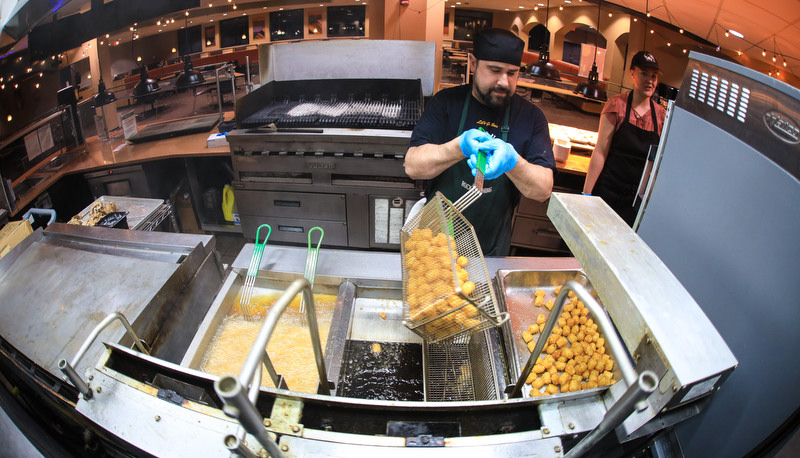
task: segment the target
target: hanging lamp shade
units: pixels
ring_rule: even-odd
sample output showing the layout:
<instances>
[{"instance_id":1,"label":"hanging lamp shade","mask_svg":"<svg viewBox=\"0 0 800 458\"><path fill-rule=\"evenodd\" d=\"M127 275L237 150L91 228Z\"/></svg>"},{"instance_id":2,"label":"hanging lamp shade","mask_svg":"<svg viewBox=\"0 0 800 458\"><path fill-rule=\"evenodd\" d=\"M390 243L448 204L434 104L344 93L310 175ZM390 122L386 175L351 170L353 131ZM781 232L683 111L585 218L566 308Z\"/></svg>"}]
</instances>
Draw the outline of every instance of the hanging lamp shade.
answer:
<instances>
[{"instance_id":1,"label":"hanging lamp shade","mask_svg":"<svg viewBox=\"0 0 800 458\"><path fill-rule=\"evenodd\" d=\"M529 73L533 76L556 80L560 80L560 72L549 60L549 47L547 43L544 43L540 52L538 61L533 64L529 67Z\"/></svg>"},{"instance_id":2,"label":"hanging lamp shade","mask_svg":"<svg viewBox=\"0 0 800 458\"><path fill-rule=\"evenodd\" d=\"M101 77L98 83L98 91L93 97L93 102L95 108L104 106L117 100L115 94L107 90L104 82Z\"/></svg>"},{"instance_id":3,"label":"hanging lamp shade","mask_svg":"<svg viewBox=\"0 0 800 458\"><path fill-rule=\"evenodd\" d=\"M585 97L601 101L606 101L607 99L606 91L599 85L599 76L596 63L594 61L586 82L579 82L574 91L576 93L582 94Z\"/></svg>"},{"instance_id":4,"label":"hanging lamp shade","mask_svg":"<svg viewBox=\"0 0 800 458\"><path fill-rule=\"evenodd\" d=\"M142 67L140 74L140 80L133 89L133 97L141 97L145 96L154 92L159 89L158 83L154 79L150 79L147 71L146 67Z\"/></svg>"},{"instance_id":5,"label":"hanging lamp shade","mask_svg":"<svg viewBox=\"0 0 800 458\"><path fill-rule=\"evenodd\" d=\"M547 32L539 53L539 60L530 66L528 71L531 76L555 80L560 80L560 72L549 60L549 46L550 34L547 25L549 21L549 0L547 1L547 9L545 25Z\"/></svg>"},{"instance_id":6,"label":"hanging lamp shade","mask_svg":"<svg viewBox=\"0 0 800 458\"><path fill-rule=\"evenodd\" d=\"M598 2L598 17L594 51L593 64L588 76L587 81L578 83L573 93L581 94L585 97L606 102L607 98L606 92L599 84L599 76L596 63L597 49L600 32L600 17L602 0Z\"/></svg>"},{"instance_id":7,"label":"hanging lamp shade","mask_svg":"<svg viewBox=\"0 0 800 458\"><path fill-rule=\"evenodd\" d=\"M198 71L193 69L191 59L187 56L184 60L184 70L178 77L176 81L176 87L179 89L184 89L204 82L205 80L202 74Z\"/></svg>"}]
</instances>

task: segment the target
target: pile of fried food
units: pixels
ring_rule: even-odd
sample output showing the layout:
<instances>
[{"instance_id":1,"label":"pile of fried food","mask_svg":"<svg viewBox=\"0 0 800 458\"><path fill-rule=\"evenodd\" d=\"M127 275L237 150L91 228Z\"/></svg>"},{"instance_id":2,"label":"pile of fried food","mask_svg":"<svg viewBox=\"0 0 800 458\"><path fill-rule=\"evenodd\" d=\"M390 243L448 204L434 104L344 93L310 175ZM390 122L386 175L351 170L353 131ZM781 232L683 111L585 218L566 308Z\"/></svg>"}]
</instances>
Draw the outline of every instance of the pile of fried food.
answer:
<instances>
[{"instance_id":1,"label":"pile of fried food","mask_svg":"<svg viewBox=\"0 0 800 458\"><path fill-rule=\"evenodd\" d=\"M105 202L97 201L90 208L88 218L84 221L85 214L74 215L67 224L90 226L94 226L107 215L117 211L116 204L112 201Z\"/></svg>"},{"instance_id":2,"label":"pile of fried food","mask_svg":"<svg viewBox=\"0 0 800 458\"><path fill-rule=\"evenodd\" d=\"M424 334L435 339L441 339L478 325L481 321L478 308L463 299L456 291L456 281L464 295L468 296L475 291L476 285L470 280L468 272L464 268L468 263L468 258L458 255L454 238L443 233L434 234L430 228L415 228L404 245L404 267L407 271L406 300L408 304L407 320L414 324L426 322L422 330ZM454 276L450 252L451 248L456 259L456 275Z\"/></svg>"},{"instance_id":3,"label":"pile of fried food","mask_svg":"<svg viewBox=\"0 0 800 458\"><path fill-rule=\"evenodd\" d=\"M540 355L525 383L531 385L530 397L576 391L610 385L616 382L613 377L614 360L606 353L605 340L597 331L598 326L590 317L588 309L571 290L568 294L570 301L564 305L562 313L548 338L541 357ZM545 326L546 318L544 314L539 314L536 322L528 327L521 337L532 353L536 345L535 335L540 333ZM538 288L534 294L535 305L552 309L554 301L543 301L546 293ZM557 296L561 287L557 287L555 292Z\"/></svg>"}]
</instances>

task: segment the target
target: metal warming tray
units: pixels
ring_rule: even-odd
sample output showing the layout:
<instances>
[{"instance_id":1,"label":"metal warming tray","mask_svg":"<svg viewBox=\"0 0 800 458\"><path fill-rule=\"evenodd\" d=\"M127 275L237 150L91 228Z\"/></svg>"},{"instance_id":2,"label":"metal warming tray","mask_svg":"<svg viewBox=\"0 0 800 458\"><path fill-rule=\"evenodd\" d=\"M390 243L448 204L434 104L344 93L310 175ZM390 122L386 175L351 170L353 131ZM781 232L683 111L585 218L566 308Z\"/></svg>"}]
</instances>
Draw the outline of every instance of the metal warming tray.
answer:
<instances>
[{"instance_id":1,"label":"metal warming tray","mask_svg":"<svg viewBox=\"0 0 800 458\"><path fill-rule=\"evenodd\" d=\"M117 196L101 196L82 210L79 214L84 216L80 220L84 222L88 220L90 216L90 209L97 203L115 202L118 211L123 212L127 212L128 227L133 230L141 230L151 216L155 214L164 203L162 199L140 198Z\"/></svg>"},{"instance_id":2,"label":"metal warming tray","mask_svg":"<svg viewBox=\"0 0 800 458\"><path fill-rule=\"evenodd\" d=\"M547 320L551 312L544 306L534 306L534 293L538 288L546 293L544 300L554 300L557 295L554 291L568 281L573 280L583 284L593 297L598 299L588 279L581 270L537 271L533 270L498 270L496 277L502 309L510 314L510 319L503 324L503 338L508 366L512 384L517 380L531 353L527 345L522 338L522 334L532 324L536 323L538 315L543 314ZM569 399L594 395L608 387L586 388L580 391L544 396L548 398ZM621 374L615 364L613 372L615 381L620 380ZM531 386L526 384L523 389L523 396L530 397ZM533 336L533 342L537 342L541 335L537 334Z\"/></svg>"}]
</instances>

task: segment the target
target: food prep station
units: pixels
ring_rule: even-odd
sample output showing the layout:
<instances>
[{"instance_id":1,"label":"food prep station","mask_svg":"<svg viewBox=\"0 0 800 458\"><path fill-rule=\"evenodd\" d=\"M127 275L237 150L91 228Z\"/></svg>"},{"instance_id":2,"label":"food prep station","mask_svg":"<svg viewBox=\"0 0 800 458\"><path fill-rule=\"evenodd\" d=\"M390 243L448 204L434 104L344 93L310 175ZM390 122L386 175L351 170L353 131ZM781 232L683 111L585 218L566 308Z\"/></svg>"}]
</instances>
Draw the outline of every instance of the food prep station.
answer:
<instances>
[{"instance_id":1,"label":"food prep station","mask_svg":"<svg viewBox=\"0 0 800 458\"><path fill-rule=\"evenodd\" d=\"M509 313L509 320L454 341L427 342L406 326L400 254L321 247L313 289L303 277L307 248L266 244L255 282L255 296L275 298L264 308L266 318L247 323L259 333L253 345L231 345L223 354L247 357L241 369L217 375L204 370L204 359L223 322L235 313L255 244L247 244L230 267L221 264L211 236L134 231L55 224L36 232L0 261L0 303L3 310L1 360L4 376L37 419L49 418L68 448L137 455L174 456L303 456L406 455L411 452L426 454L486 453L495 456L570 456L640 445L665 428L698 414L703 404L733 371L737 361L695 302L646 245L598 199L554 193L547 213L577 258L488 258L484 260L502 312ZM532 292L539 288L556 301L555 313L571 287L588 304L596 299L592 312L616 361L613 385L533 397L522 383L531 352L519 337L534 315L550 311L533 305ZM282 377L286 361L273 359L272 330L299 315L292 301L301 293L310 305L323 296L333 298L326 313L308 305L308 322L296 326L300 333L323 335L316 350L311 339L283 340L318 377L316 389L301 391L291 377ZM248 384L263 368L265 384ZM554 289L567 284L556 297Z\"/></svg>"}]
</instances>

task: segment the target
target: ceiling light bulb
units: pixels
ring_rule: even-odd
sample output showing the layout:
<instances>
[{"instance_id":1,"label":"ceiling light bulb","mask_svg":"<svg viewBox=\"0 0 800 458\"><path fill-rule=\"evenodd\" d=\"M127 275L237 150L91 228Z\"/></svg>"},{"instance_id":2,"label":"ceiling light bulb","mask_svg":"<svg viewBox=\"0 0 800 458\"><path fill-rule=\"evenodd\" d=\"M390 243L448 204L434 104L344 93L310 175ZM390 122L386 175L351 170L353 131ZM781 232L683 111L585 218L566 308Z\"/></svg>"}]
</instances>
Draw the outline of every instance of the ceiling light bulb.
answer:
<instances>
[{"instance_id":1,"label":"ceiling light bulb","mask_svg":"<svg viewBox=\"0 0 800 458\"><path fill-rule=\"evenodd\" d=\"M739 56L743 55L742 54L742 53L739 49L737 52L738 57Z\"/></svg>"},{"instance_id":2,"label":"ceiling light bulb","mask_svg":"<svg viewBox=\"0 0 800 458\"><path fill-rule=\"evenodd\" d=\"M762 56L765 57L766 55L766 51L764 50L762 50Z\"/></svg>"},{"instance_id":3,"label":"ceiling light bulb","mask_svg":"<svg viewBox=\"0 0 800 458\"><path fill-rule=\"evenodd\" d=\"M724 34L726 38L730 36L728 35L730 35L728 31L727 30Z\"/></svg>"},{"instance_id":4,"label":"ceiling light bulb","mask_svg":"<svg viewBox=\"0 0 800 458\"><path fill-rule=\"evenodd\" d=\"M783 66L786 67L787 67L787 62L784 58L783 62Z\"/></svg>"},{"instance_id":5,"label":"ceiling light bulb","mask_svg":"<svg viewBox=\"0 0 800 458\"><path fill-rule=\"evenodd\" d=\"M638 19L634 17L633 20L633 22L638 22Z\"/></svg>"},{"instance_id":6,"label":"ceiling light bulb","mask_svg":"<svg viewBox=\"0 0 800 458\"><path fill-rule=\"evenodd\" d=\"M36 90L37 89L40 87L40 83L36 83L35 86Z\"/></svg>"},{"instance_id":7,"label":"ceiling light bulb","mask_svg":"<svg viewBox=\"0 0 800 458\"><path fill-rule=\"evenodd\" d=\"M670 47L671 47L671 42L667 42L667 46Z\"/></svg>"},{"instance_id":8,"label":"ceiling light bulb","mask_svg":"<svg viewBox=\"0 0 800 458\"><path fill-rule=\"evenodd\" d=\"M185 11L185 16L189 16L188 10Z\"/></svg>"},{"instance_id":9,"label":"ceiling light bulb","mask_svg":"<svg viewBox=\"0 0 800 458\"><path fill-rule=\"evenodd\" d=\"M733 35L739 38L744 38L743 34L737 31L730 29L729 28L728 32Z\"/></svg>"},{"instance_id":10,"label":"ceiling light bulb","mask_svg":"<svg viewBox=\"0 0 800 458\"><path fill-rule=\"evenodd\" d=\"M609 12L608 15L609 17L613 17L613 13L611 12Z\"/></svg>"},{"instance_id":11,"label":"ceiling light bulb","mask_svg":"<svg viewBox=\"0 0 800 458\"><path fill-rule=\"evenodd\" d=\"M651 14L649 12L645 15L649 18L650 16L651 18Z\"/></svg>"},{"instance_id":12,"label":"ceiling light bulb","mask_svg":"<svg viewBox=\"0 0 800 458\"><path fill-rule=\"evenodd\" d=\"M776 62L777 59L775 55L773 55L772 60L774 62Z\"/></svg>"},{"instance_id":13,"label":"ceiling light bulb","mask_svg":"<svg viewBox=\"0 0 800 458\"><path fill-rule=\"evenodd\" d=\"M10 113L7 117L7 121L9 122L13 121L11 120L13 119L11 114Z\"/></svg>"},{"instance_id":14,"label":"ceiling light bulb","mask_svg":"<svg viewBox=\"0 0 800 458\"><path fill-rule=\"evenodd\" d=\"M563 11L563 5L561 5L560 7L559 5L559 10L562 11Z\"/></svg>"},{"instance_id":15,"label":"ceiling light bulb","mask_svg":"<svg viewBox=\"0 0 800 458\"><path fill-rule=\"evenodd\" d=\"M650 32L652 34L654 34L654 29L651 29Z\"/></svg>"},{"instance_id":16,"label":"ceiling light bulb","mask_svg":"<svg viewBox=\"0 0 800 458\"><path fill-rule=\"evenodd\" d=\"M236 4L234 4L233 7L234 10L238 9L237 8Z\"/></svg>"},{"instance_id":17,"label":"ceiling light bulb","mask_svg":"<svg viewBox=\"0 0 800 458\"><path fill-rule=\"evenodd\" d=\"M173 47L171 50L172 53L177 52L176 48Z\"/></svg>"},{"instance_id":18,"label":"ceiling light bulb","mask_svg":"<svg viewBox=\"0 0 800 458\"><path fill-rule=\"evenodd\" d=\"M684 29L680 28L682 29L679 29L679 33L683 34L684 33Z\"/></svg>"}]
</instances>

